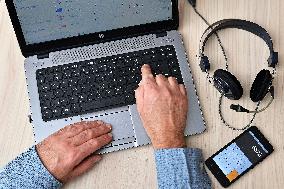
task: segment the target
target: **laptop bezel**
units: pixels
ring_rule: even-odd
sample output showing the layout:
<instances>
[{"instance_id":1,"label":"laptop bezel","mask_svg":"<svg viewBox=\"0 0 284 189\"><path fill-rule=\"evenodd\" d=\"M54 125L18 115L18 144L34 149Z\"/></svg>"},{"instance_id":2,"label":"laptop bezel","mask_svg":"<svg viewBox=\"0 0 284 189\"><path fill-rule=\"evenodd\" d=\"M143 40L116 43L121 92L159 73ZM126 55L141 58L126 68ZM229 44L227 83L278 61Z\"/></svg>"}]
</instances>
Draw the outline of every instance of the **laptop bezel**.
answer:
<instances>
[{"instance_id":1,"label":"laptop bezel","mask_svg":"<svg viewBox=\"0 0 284 189\"><path fill-rule=\"evenodd\" d=\"M27 57L35 55L42 55L50 53L55 51L67 49L75 47L89 45L94 44L126 38L153 33L161 33L159 32L174 30L178 28L179 24L178 1L176 0L172 0L172 14L173 18L170 20L163 21L135 26L96 33L56 40L35 44L28 45L25 40L20 23L13 0L5 0L8 10L18 41L21 50L24 57Z\"/></svg>"}]
</instances>

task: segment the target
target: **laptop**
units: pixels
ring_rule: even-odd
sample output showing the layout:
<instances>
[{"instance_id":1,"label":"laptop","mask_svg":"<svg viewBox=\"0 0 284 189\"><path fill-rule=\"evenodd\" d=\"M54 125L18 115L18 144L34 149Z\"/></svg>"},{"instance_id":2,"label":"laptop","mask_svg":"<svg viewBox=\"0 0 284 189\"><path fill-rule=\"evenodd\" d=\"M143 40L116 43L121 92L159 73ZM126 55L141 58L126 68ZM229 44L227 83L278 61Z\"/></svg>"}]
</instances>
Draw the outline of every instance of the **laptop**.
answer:
<instances>
[{"instance_id":1,"label":"laptop","mask_svg":"<svg viewBox=\"0 0 284 189\"><path fill-rule=\"evenodd\" d=\"M144 129L137 111L134 93L141 79L140 69L145 62L150 65L154 74L161 74L176 77L179 83L185 84L188 93L189 103L189 112L185 136L202 133L206 128L187 58L181 35L177 30L179 24L177 0L72 0L68 1L58 0L51 1L47 0L40 1L36 0L5 0L22 53L25 58L25 72L30 105L30 121L33 126L35 140L37 144L53 133L66 126L81 121L102 120L113 125L113 142L101 149L99 153L106 153L150 144L150 140Z\"/></svg>"}]
</instances>

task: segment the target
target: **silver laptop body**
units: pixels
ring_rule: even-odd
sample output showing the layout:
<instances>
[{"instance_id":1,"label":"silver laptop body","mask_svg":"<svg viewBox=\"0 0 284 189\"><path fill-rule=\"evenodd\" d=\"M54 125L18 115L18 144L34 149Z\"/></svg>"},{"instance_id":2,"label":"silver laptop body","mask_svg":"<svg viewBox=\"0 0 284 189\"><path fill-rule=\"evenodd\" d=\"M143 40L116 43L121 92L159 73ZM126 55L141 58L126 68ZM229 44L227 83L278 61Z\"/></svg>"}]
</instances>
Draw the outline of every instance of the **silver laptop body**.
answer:
<instances>
[{"instance_id":1,"label":"silver laptop body","mask_svg":"<svg viewBox=\"0 0 284 189\"><path fill-rule=\"evenodd\" d=\"M175 49L179 64L184 83L188 92L189 104L189 108L187 126L185 131L185 135L192 135L202 133L206 128L190 68L188 64L187 58L181 35L176 29L155 33L137 35L128 38L124 37L120 39L108 41L104 41L105 35L102 31L98 36L98 40L94 43L90 45L86 44L79 46L73 48L69 47L62 50L55 50L42 54L26 55L25 64L26 79L30 104L30 116L34 131L35 141L37 144L53 133L70 124L82 121L102 120L113 125L113 132L114 139L112 143L101 150L100 153L106 153L145 145L151 142L144 129L142 124L135 104L82 115L48 121L44 121L42 118L36 74L37 70L45 68L100 58L162 46L173 45ZM118 9L117 6L124 5L119 8L128 10L128 14L139 14L136 12L130 13L132 5L137 7L142 6L141 12L146 11L150 14L163 14L163 11L172 10L173 14L178 15L177 8L177 1L173 0L162 0L158 1L142 0L130 1L122 0L112 1L112 5L106 4L107 0L98 0L95 7L100 7L101 15L102 19L110 20L109 9L113 6L113 11ZM21 43L22 38L26 39L24 34L20 37L19 31L19 22L23 29L24 27L22 23L21 16L27 16L25 12L19 13L26 8L19 0L6 2L22 51L26 51ZM62 4L55 9L56 14L64 11ZM18 11L17 16L13 15L13 9ZM157 13L157 10L152 8L156 6L161 12ZM178 25L178 20L175 20L175 25ZM86 4L81 2L80 7ZM128 24L125 20L122 24ZM47 3L46 7L48 7L48 1L42 4ZM71 5L76 7L76 4Z\"/></svg>"}]
</instances>

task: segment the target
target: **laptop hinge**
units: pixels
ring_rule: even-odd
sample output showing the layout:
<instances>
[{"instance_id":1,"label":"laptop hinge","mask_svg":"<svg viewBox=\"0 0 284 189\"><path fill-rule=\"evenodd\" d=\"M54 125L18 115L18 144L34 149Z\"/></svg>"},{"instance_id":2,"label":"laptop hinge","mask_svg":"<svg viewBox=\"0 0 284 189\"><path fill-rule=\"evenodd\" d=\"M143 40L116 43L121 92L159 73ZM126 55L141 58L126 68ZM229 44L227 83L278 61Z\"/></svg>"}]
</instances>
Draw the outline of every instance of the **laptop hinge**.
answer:
<instances>
[{"instance_id":1,"label":"laptop hinge","mask_svg":"<svg viewBox=\"0 0 284 189\"><path fill-rule=\"evenodd\" d=\"M49 58L49 53L44 53L46 54L41 54L37 55L38 60L39 59L42 59Z\"/></svg>"},{"instance_id":2,"label":"laptop hinge","mask_svg":"<svg viewBox=\"0 0 284 189\"><path fill-rule=\"evenodd\" d=\"M163 31L163 32L156 33L156 37L158 38L167 36L167 31Z\"/></svg>"}]
</instances>

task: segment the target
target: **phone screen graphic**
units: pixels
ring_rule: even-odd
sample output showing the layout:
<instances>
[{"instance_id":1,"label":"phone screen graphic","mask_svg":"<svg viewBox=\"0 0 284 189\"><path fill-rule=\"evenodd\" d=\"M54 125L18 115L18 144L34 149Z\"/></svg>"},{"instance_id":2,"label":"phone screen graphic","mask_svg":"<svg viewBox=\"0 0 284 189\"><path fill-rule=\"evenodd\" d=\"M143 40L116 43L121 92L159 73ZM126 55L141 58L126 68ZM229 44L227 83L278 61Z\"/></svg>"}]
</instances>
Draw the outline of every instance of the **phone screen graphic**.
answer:
<instances>
[{"instance_id":1,"label":"phone screen graphic","mask_svg":"<svg viewBox=\"0 0 284 189\"><path fill-rule=\"evenodd\" d=\"M249 131L243 135L238 138L235 142L231 144L213 158L213 160L226 177L230 182L234 181L236 178L248 169L262 160L269 155L269 152L260 141L254 134L253 132Z\"/></svg>"}]
</instances>

